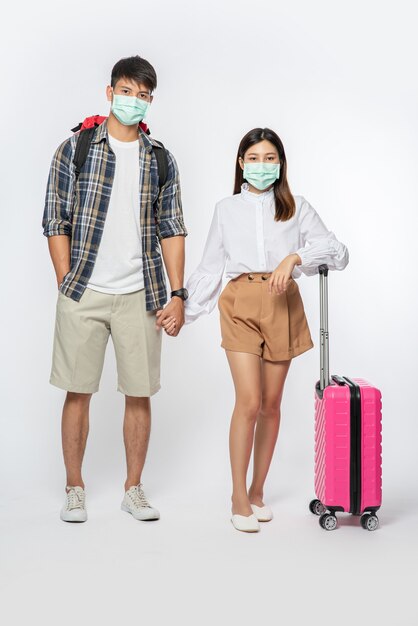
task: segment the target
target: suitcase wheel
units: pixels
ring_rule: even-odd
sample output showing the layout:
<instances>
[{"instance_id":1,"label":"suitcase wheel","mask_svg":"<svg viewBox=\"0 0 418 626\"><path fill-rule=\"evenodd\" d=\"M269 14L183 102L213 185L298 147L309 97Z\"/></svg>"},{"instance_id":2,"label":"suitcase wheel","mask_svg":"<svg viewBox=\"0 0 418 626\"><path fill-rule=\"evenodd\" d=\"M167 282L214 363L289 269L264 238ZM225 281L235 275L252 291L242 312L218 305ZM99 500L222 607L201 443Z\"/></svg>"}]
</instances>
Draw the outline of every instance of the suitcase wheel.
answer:
<instances>
[{"instance_id":1,"label":"suitcase wheel","mask_svg":"<svg viewBox=\"0 0 418 626\"><path fill-rule=\"evenodd\" d=\"M372 531L376 530L379 526L379 522L378 517L374 514L368 513L364 513L361 517L360 521L362 526L365 530Z\"/></svg>"},{"instance_id":2,"label":"suitcase wheel","mask_svg":"<svg viewBox=\"0 0 418 626\"><path fill-rule=\"evenodd\" d=\"M328 531L335 530L337 527L337 519L335 515L329 513L325 513L320 516L319 521L320 526L324 529Z\"/></svg>"},{"instance_id":3,"label":"suitcase wheel","mask_svg":"<svg viewBox=\"0 0 418 626\"><path fill-rule=\"evenodd\" d=\"M319 499L315 499L310 502L309 507L310 512L314 514L315 515L319 516L325 513L326 509Z\"/></svg>"}]
</instances>

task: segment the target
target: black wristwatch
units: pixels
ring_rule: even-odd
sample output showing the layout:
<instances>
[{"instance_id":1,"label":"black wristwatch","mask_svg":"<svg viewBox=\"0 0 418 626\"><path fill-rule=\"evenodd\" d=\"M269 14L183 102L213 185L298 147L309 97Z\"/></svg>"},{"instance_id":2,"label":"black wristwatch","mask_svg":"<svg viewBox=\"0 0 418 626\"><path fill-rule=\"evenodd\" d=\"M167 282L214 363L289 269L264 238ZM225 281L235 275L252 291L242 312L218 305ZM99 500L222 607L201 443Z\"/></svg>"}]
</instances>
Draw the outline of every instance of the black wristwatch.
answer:
<instances>
[{"instance_id":1,"label":"black wristwatch","mask_svg":"<svg viewBox=\"0 0 418 626\"><path fill-rule=\"evenodd\" d=\"M180 298L184 301L186 301L187 300L189 295L187 290L186 288L182 288L171 292L171 298L175 296L181 297Z\"/></svg>"}]
</instances>

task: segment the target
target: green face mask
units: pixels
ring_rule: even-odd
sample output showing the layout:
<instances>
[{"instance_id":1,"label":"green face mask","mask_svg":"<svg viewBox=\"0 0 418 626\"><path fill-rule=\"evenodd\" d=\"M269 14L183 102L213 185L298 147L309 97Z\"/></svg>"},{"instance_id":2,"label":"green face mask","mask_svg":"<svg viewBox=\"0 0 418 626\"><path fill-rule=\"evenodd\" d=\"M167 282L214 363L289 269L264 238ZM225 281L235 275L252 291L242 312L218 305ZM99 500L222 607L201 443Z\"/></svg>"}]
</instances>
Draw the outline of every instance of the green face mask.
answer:
<instances>
[{"instance_id":1,"label":"green face mask","mask_svg":"<svg viewBox=\"0 0 418 626\"><path fill-rule=\"evenodd\" d=\"M124 125L132 125L137 124L143 120L147 113L150 105L150 103L133 96L129 96L114 94L111 106L111 110L120 123Z\"/></svg>"},{"instance_id":2,"label":"green face mask","mask_svg":"<svg viewBox=\"0 0 418 626\"><path fill-rule=\"evenodd\" d=\"M266 163L262 162L256 163L251 162L249 163L244 163L244 170L243 175L245 180L254 187L260 190L264 190L275 182L280 176L280 163Z\"/></svg>"}]
</instances>

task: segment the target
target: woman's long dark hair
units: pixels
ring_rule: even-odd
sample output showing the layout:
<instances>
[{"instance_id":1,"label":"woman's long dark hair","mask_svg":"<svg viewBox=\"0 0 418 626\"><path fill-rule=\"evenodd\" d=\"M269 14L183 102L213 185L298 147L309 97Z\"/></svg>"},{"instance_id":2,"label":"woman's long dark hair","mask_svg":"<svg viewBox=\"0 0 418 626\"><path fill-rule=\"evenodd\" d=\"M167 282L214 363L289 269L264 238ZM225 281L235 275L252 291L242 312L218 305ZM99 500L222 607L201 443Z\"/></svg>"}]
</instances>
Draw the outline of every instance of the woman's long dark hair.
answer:
<instances>
[{"instance_id":1,"label":"woman's long dark hair","mask_svg":"<svg viewBox=\"0 0 418 626\"><path fill-rule=\"evenodd\" d=\"M295 201L290 191L287 179L287 163L284 148L282 142L277 134L272 130L268 128L255 128L247 133L241 141L238 150L236 162L235 184L233 193L237 194L241 192L241 186L244 181L243 171L239 162L240 156L243 160L245 154L250 147L266 139L275 146L278 152L280 164L280 178L276 180L274 184L275 206L275 221L286 221L293 217L295 210Z\"/></svg>"}]
</instances>

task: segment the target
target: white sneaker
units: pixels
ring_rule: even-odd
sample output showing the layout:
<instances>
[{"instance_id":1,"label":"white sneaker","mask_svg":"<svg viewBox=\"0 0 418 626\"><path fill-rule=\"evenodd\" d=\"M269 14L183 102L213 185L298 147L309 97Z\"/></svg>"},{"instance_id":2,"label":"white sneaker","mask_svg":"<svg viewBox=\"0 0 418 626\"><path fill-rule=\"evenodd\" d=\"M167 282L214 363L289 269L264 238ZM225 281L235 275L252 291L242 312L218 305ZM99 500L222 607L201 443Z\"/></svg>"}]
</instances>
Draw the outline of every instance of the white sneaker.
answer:
<instances>
[{"instance_id":1,"label":"white sneaker","mask_svg":"<svg viewBox=\"0 0 418 626\"><path fill-rule=\"evenodd\" d=\"M160 514L158 510L151 506L146 497L142 488L142 484L131 487L125 494L124 498L121 505L121 509L131 514L135 519L144 521L153 520L157 520L160 518Z\"/></svg>"},{"instance_id":2,"label":"white sneaker","mask_svg":"<svg viewBox=\"0 0 418 626\"><path fill-rule=\"evenodd\" d=\"M85 492L83 488L79 486L66 486L66 498L60 514L61 521L72 522L85 522L87 519L87 513L85 505Z\"/></svg>"}]
</instances>

